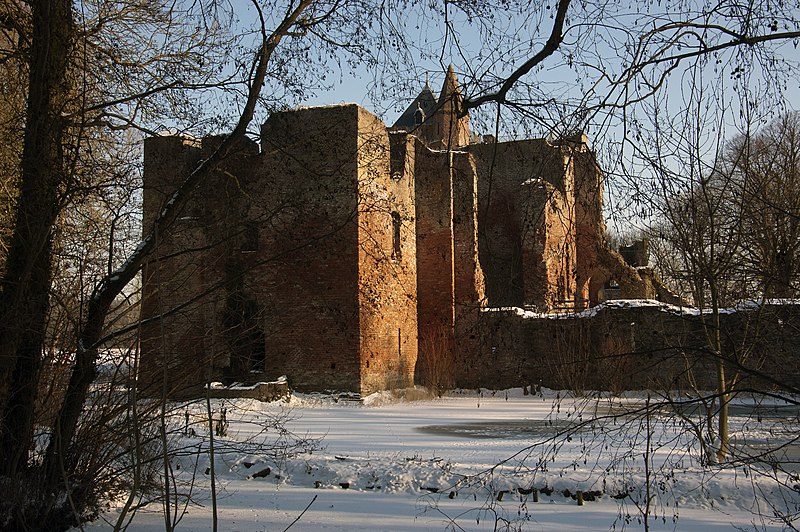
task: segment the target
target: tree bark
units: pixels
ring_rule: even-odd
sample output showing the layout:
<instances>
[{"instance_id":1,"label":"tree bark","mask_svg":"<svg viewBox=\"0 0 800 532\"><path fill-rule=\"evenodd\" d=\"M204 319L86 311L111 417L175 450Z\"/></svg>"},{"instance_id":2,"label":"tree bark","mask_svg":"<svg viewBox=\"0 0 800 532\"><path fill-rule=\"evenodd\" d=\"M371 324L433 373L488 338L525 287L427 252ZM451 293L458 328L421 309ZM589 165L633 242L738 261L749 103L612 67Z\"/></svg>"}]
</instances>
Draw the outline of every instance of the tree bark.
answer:
<instances>
[{"instance_id":1,"label":"tree bark","mask_svg":"<svg viewBox=\"0 0 800 532\"><path fill-rule=\"evenodd\" d=\"M72 3L68 0L36 0L30 2L33 22L26 118L17 213L0 294L0 435L0 474L15 477L25 468L32 439L34 409L42 357L51 275L52 251L52 232L59 214L58 197L64 178L63 135L66 123L62 117L68 94L67 71L73 30Z\"/></svg>"}]
</instances>

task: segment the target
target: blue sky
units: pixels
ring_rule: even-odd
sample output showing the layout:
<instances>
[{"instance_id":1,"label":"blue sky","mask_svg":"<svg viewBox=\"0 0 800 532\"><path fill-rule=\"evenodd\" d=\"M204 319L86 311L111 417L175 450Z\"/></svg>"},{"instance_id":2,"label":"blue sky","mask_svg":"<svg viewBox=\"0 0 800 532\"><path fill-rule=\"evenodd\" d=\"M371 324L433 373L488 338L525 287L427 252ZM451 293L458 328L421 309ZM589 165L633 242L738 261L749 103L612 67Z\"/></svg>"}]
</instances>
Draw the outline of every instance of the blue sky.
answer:
<instances>
[{"instance_id":1,"label":"blue sky","mask_svg":"<svg viewBox=\"0 0 800 532\"><path fill-rule=\"evenodd\" d=\"M700 150L710 166L723 143L749 126L758 128L780 113L800 107L800 57L795 42L787 41L763 55L743 53L736 49L679 62L655 93L639 102L618 105L638 99L665 71L664 63L653 66L627 84L618 84L635 48L654 27L677 19L702 23L725 21L734 30L736 25L722 18L708 18L701 0L688 0L678 3L574 3L570 8L565 38L559 50L522 79L515 96L521 101L535 103L522 113L506 107L501 122L500 138L542 136L576 128L585 131L612 181L618 175L620 180L606 188L628 196L625 202L609 200L608 204L618 206L618 212L636 210L632 196L646 194L646 190L623 190L626 186L646 183L647 167L636 150L654 141L656 129L664 146L678 146L702 107L703 120ZM446 31L441 4L413 3L404 12L395 13L394 28L406 41L403 50L374 50L378 65L370 69L362 65L355 70L335 68L326 79L331 87L318 89L315 95L299 103L306 106L356 102L391 124L422 88L427 78L434 92L439 91L447 65L452 62L467 95L489 88L542 48L550 33L555 2L536 1L506 4L506 8L470 14L451 7L447 13L451 31ZM699 47L700 38L690 32L656 33L657 38L674 38L680 45L671 44L667 50L673 54ZM487 106L472 114L472 129L479 133L492 132L494 106ZM677 148L663 162L677 169L684 163ZM751 19L758 33L770 32L756 14ZM793 30L790 11L782 30ZM655 51L665 42L655 40L646 53ZM710 33L702 35L702 39L727 39ZM645 176L631 183L630 174Z\"/></svg>"}]
</instances>

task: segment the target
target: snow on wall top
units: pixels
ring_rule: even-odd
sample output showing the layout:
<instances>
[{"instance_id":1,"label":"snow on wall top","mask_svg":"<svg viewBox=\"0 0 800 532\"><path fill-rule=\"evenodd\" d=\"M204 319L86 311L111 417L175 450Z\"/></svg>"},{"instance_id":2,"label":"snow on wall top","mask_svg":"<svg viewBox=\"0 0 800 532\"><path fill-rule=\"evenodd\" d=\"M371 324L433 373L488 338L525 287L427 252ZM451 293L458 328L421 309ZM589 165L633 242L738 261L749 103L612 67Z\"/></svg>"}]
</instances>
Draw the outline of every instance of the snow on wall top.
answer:
<instances>
[{"instance_id":1,"label":"snow on wall top","mask_svg":"<svg viewBox=\"0 0 800 532\"><path fill-rule=\"evenodd\" d=\"M692 316L711 313L711 309L702 309L672 305L649 299L627 299L623 300L613 300L604 302L594 307L577 312L567 312L547 313L528 310L518 307L505 307L483 308L481 312L504 312L513 313L525 319L543 319L586 318L595 316L603 309L657 308L665 312L681 315ZM800 305L800 299L783 298L783 299L749 300L739 302L736 306L720 309L720 313L727 314L754 309L764 306L777 306Z\"/></svg>"}]
</instances>

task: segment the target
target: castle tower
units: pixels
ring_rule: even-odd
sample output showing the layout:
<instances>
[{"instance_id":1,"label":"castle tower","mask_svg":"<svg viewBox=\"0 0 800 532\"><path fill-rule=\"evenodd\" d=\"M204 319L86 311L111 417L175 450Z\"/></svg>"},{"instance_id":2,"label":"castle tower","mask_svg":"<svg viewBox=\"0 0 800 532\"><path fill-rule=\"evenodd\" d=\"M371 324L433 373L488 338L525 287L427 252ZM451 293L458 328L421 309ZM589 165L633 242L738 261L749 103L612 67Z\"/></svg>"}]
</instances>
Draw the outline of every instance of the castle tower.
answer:
<instances>
[{"instance_id":1,"label":"castle tower","mask_svg":"<svg viewBox=\"0 0 800 532\"><path fill-rule=\"evenodd\" d=\"M469 115L460 116L463 104L463 98L452 63L448 68L438 102L439 107L433 117L438 133L438 145L434 144L430 147L449 150L469 145Z\"/></svg>"},{"instance_id":2,"label":"castle tower","mask_svg":"<svg viewBox=\"0 0 800 532\"><path fill-rule=\"evenodd\" d=\"M408 107L390 129L396 131L405 131L414 135L420 139L430 148L436 150L451 150L468 145L470 137L468 115L460 116L462 110L463 98L452 63L448 68L438 100L427 83L417 97Z\"/></svg>"}]
</instances>

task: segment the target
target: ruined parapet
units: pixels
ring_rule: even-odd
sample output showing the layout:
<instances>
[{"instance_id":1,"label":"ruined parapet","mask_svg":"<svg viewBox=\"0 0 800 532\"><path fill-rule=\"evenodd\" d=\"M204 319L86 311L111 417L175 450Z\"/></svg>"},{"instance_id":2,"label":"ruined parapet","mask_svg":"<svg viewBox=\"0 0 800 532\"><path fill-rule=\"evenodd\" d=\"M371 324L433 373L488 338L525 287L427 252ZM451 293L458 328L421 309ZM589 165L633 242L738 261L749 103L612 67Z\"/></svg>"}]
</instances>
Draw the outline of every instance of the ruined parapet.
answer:
<instances>
[{"instance_id":1,"label":"ruined parapet","mask_svg":"<svg viewBox=\"0 0 800 532\"><path fill-rule=\"evenodd\" d=\"M486 280L486 290L489 306L533 305L545 309L573 299L574 287L574 208L570 162L559 147L540 139L486 144L469 145L468 151L474 156L479 177L478 190L479 253Z\"/></svg>"},{"instance_id":2,"label":"ruined parapet","mask_svg":"<svg viewBox=\"0 0 800 532\"><path fill-rule=\"evenodd\" d=\"M593 268L590 285L590 297L591 305L594 306L609 298L603 295L603 289L609 281L615 281L619 287L619 295L613 299L654 299L654 292L649 282L641 277L638 270L626 263L619 253L607 247L603 246L597 248L596 261Z\"/></svg>"},{"instance_id":3,"label":"ruined parapet","mask_svg":"<svg viewBox=\"0 0 800 532\"><path fill-rule=\"evenodd\" d=\"M647 265L648 259L648 249L647 240L643 240L622 248L619 253L607 248L602 248L598 256L598 263L593 279L600 285L594 288L597 300L620 299L650 299L674 305L685 307L691 306L688 302L670 290L661 280L652 268ZM613 297L609 297L608 290L604 292L604 285L613 279L618 285L617 293Z\"/></svg>"},{"instance_id":4,"label":"ruined parapet","mask_svg":"<svg viewBox=\"0 0 800 532\"><path fill-rule=\"evenodd\" d=\"M675 293L667 286L663 282L653 269L649 267L636 268L641 278L647 280L652 288L652 293L651 298L664 303L681 307L692 307L693 305L687 300Z\"/></svg>"},{"instance_id":5,"label":"ruined parapet","mask_svg":"<svg viewBox=\"0 0 800 532\"><path fill-rule=\"evenodd\" d=\"M619 252L627 264L634 267L647 267L649 264L649 240L645 238L645 239L638 240L627 246L620 246Z\"/></svg>"}]
</instances>

